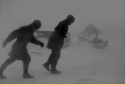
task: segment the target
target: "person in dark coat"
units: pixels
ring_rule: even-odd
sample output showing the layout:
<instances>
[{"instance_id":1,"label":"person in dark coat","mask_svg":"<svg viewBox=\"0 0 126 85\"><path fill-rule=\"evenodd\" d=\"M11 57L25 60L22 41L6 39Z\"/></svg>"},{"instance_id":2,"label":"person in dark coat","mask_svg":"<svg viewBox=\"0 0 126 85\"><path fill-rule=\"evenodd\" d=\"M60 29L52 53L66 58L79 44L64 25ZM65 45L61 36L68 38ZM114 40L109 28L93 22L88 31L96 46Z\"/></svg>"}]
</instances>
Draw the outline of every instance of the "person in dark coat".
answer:
<instances>
[{"instance_id":1,"label":"person in dark coat","mask_svg":"<svg viewBox=\"0 0 126 85\"><path fill-rule=\"evenodd\" d=\"M34 32L40 28L41 26L41 21L39 20L34 20L33 23L32 23L29 25L20 27L20 28L15 30L10 33L8 37L7 37L3 43L3 47L5 47L8 43L17 38L16 42L12 45L12 49L9 53L8 55L11 56L1 65L0 72L0 78L5 79L7 78L3 75L4 70L7 68L8 64L9 65L15 61L16 60L21 60L23 63L23 68L24 72L23 74L23 78L33 78L33 76L31 76L28 72L28 70L31 59L27 51L27 48L26 47L29 42L34 43L32 44L41 45L39 46L43 47L44 43L40 41L37 40L34 36Z\"/></svg>"},{"instance_id":2,"label":"person in dark coat","mask_svg":"<svg viewBox=\"0 0 126 85\"><path fill-rule=\"evenodd\" d=\"M51 74L61 74L61 71L58 71L56 68L56 66L60 57L61 49L64 43L64 38L66 38L66 35L68 31L68 26L72 24L73 23L75 19L72 15L68 15L66 19L60 22L56 27L50 38L48 42L47 47L48 48L52 50L52 52L49 58L45 64L42 65L49 71L51 71ZM49 67L51 64L51 70Z\"/></svg>"}]
</instances>

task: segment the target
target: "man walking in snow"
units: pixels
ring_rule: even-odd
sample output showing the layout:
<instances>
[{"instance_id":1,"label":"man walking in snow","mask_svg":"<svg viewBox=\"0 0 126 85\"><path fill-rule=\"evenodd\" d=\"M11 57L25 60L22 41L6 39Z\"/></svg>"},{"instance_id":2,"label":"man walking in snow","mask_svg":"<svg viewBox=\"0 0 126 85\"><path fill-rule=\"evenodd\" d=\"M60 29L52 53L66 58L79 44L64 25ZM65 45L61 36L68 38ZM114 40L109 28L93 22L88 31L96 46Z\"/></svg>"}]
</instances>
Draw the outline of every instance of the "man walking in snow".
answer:
<instances>
[{"instance_id":1,"label":"man walking in snow","mask_svg":"<svg viewBox=\"0 0 126 85\"><path fill-rule=\"evenodd\" d=\"M41 45L39 46L43 47L44 43L41 43L43 42L37 40L34 36L34 32L40 28L41 26L41 21L39 20L34 20L33 23L32 23L29 25L20 27L20 28L15 30L10 33L10 34L3 43L3 47L4 47L10 42L16 38L17 38L16 42L12 45L12 49L9 53L8 55L11 56L1 65L0 72L0 78L5 79L7 78L3 75L4 70L7 68L8 64L9 65L15 61L16 60L21 60L23 63L23 70L24 70L23 74L23 78L33 78L33 76L31 76L28 72L28 70L31 59L27 51L27 48L26 47L29 42L34 43L32 44Z\"/></svg>"},{"instance_id":2,"label":"man walking in snow","mask_svg":"<svg viewBox=\"0 0 126 85\"><path fill-rule=\"evenodd\" d=\"M61 71L58 71L56 68L56 66L60 57L61 49L64 43L64 38L66 38L66 35L68 31L68 26L72 24L73 23L75 19L72 15L68 15L66 19L60 22L56 28L55 29L51 36L47 45L47 49L48 48L52 50L52 52L49 58L45 64L43 66L49 71L51 71L51 74L61 74ZM49 67L51 64L51 70Z\"/></svg>"}]
</instances>

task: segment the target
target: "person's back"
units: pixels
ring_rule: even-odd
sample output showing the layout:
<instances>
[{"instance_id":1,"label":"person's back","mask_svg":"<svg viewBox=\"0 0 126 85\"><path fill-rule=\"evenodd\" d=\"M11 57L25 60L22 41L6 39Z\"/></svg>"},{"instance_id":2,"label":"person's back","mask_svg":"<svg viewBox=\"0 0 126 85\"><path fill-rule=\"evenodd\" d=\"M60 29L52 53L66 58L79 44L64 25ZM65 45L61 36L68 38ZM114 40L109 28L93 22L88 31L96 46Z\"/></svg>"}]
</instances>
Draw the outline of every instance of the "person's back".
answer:
<instances>
[{"instance_id":1,"label":"person's back","mask_svg":"<svg viewBox=\"0 0 126 85\"><path fill-rule=\"evenodd\" d=\"M54 49L56 44L58 49L58 46L60 49L63 45L63 41L65 36L66 36L68 29L68 24L67 26L64 19L63 21L59 22L59 24L55 27L54 31L51 36L48 42L47 47L47 48L51 49L50 48L52 49L54 46Z\"/></svg>"},{"instance_id":2,"label":"person's back","mask_svg":"<svg viewBox=\"0 0 126 85\"><path fill-rule=\"evenodd\" d=\"M22 46L25 47L26 47L29 42L34 34L34 31L31 30L29 25L25 26L24 26L18 29L20 34L18 34L16 42L13 44L13 46L17 44Z\"/></svg>"},{"instance_id":3,"label":"person's back","mask_svg":"<svg viewBox=\"0 0 126 85\"><path fill-rule=\"evenodd\" d=\"M68 23L67 25L66 20L64 20L60 22L57 26L54 31L55 31L55 33L59 34L60 37L64 38L66 36L68 29Z\"/></svg>"}]
</instances>

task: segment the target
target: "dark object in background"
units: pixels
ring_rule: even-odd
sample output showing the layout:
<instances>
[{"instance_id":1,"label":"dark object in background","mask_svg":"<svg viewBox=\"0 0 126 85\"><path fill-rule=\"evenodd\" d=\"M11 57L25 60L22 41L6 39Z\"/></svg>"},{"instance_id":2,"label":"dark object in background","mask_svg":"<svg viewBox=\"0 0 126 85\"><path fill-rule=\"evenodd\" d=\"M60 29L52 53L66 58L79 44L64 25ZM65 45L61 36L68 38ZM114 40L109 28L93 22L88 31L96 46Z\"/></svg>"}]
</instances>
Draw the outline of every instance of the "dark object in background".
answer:
<instances>
[{"instance_id":1,"label":"dark object in background","mask_svg":"<svg viewBox=\"0 0 126 85\"><path fill-rule=\"evenodd\" d=\"M103 33L101 31L91 23L81 32L82 35L90 37L91 35L95 35Z\"/></svg>"},{"instance_id":2,"label":"dark object in background","mask_svg":"<svg viewBox=\"0 0 126 85\"><path fill-rule=\"evenodd\" d=\"M85 41L86 36L87 37L89 37L93 36L98 37L98 35L102 33L100 30L91 23L79 34L81 35L77 38L80 39L78 40Z\"/></svg>"},{"instance_id":3,"label":"dark object in background","mask_svg":"<svg viewBox=\"0 0 126 85\"><path fill-rule=\"evenodd\" d=\"M41 38L46 38L48 41L50 37L53 32L54 31L46 31L42 30L38 30L34 33L36 33L35 37L38 39ZM68 31L67 36L64 40L64 43L63 48L65 48L69 46L71 42L70 33Z\"/></svg>"}]
</instances>

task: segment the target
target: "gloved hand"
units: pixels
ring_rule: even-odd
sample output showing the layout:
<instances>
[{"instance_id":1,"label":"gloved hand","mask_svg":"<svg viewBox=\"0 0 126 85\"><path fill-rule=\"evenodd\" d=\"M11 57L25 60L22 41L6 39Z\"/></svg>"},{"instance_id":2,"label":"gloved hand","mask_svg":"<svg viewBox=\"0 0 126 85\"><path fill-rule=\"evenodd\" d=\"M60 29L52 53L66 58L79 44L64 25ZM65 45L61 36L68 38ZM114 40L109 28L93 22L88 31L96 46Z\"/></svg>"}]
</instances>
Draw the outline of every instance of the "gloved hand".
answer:
<instances>
[{"instance_id":1,"label":"gloved hand","mask_svg":"<svg viewBox=\"0 0 126 85\"><path fill-rule=\"evenodd\" d=\"M40 45L42 48L44 45L44 43L41 42Z\"/></svg>"}]
</instances>

